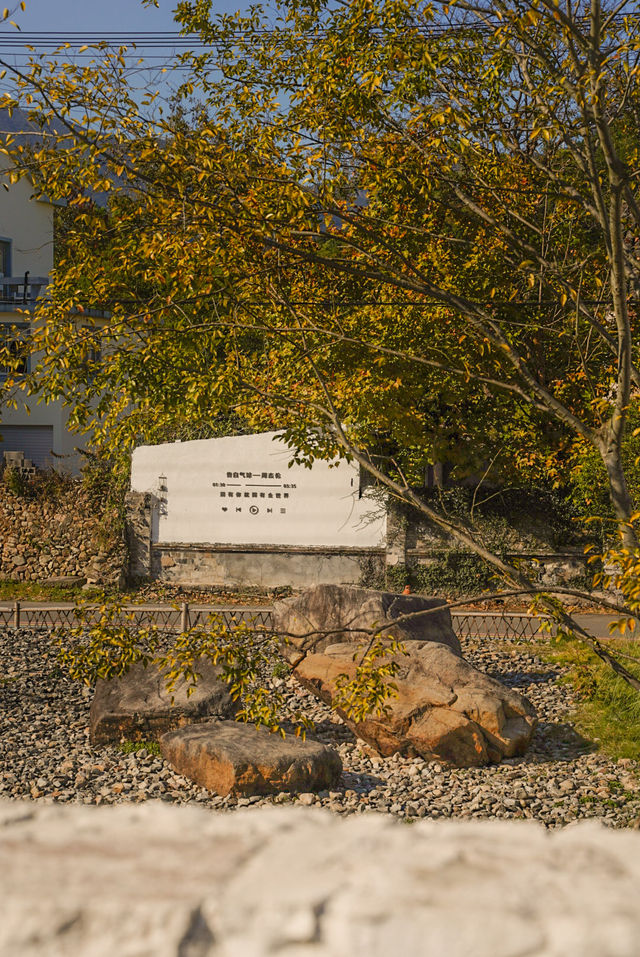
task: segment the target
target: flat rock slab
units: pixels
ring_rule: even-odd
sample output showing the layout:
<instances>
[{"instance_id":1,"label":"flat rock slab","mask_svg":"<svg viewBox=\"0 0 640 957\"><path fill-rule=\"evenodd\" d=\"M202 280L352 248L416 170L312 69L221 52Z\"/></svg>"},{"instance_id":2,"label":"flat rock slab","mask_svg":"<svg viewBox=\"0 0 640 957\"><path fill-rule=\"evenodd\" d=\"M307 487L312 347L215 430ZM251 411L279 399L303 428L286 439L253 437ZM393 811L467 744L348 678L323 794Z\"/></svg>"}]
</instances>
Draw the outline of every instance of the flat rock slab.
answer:
<instances>
[{"instance_id":1,"label":"flat rock slab","mask_svg":"<svg viewBox=\"0 0 640 957\"><path fill-rule=\"evenodd\" d=\"M0 953L5 957L206 957L391 957L637 957L640 937L640 833L587 823L551 832L531 822L418 822L409 827L377 813L342 818L316 809L251 808L232 814L155 803L99 808L0 801Z\"/></svg>"},{"instance_id":2,"label":"flat rock slab","mask_svg":"<svg viewBox=\"0 0 640 957\"><path fill-rule=\"evenodd\" d=\"M42 584L51 585L61 585L68 586L81 585L86 582L86 577L69 575L69 576L61 575L63 576L52 576L44 579Z\"/></svg>"},{"instance_id":3,"label":"flat rock slab","mask_svg":"<svg viewBox=\"0 0 640 957\"><path fill-rule=\"evenodd\" d=\"M369 641L371 629L387 625L382 636L403 641L432 641L447 645L455 654L461 655L460 643L453 630L450 612L444 600L413 595L401 595L350 586L323 584L306 590L297 596L275 603L273 607L273 626L276 633L287 638L292 649L322 651L329 645L344 641ZM401 623L397 620L404 615L418 615Z\"/></svg>"},{"instance_id":4,"label":"flat rock slab","mask_svg":"<svg viewBox=\"0 0 640 957\"><path fill-rule=\"evenodd\" d=\"M232 721L220 721L193 725L164 735L160 742L163 757L175 770L216 794L224 796L232 792L244 795L256 795L282 792L308 792L328 789L338 782L342 769L340 757L335 750L318 742L289 735L284 738L263 728Z\"/></svg>"},{"instance_id":5,"label":"flat rock slab","mask_svg":"<svg viewBox=\"0 0 640 957\"><path fill-rule=\"evenodd\" d=\"M98 679L90 711L90 741L95 746L117 743L123 740L157 740L166 732L189 723L205 720L211 717L230 718L237 712L237 706L230 696L228 686L220 677L220 672L207 658L196 661L195 669L200 675L192 695L188 694L190 683L185 679L180 679L172 691L167 691L165 674L156 666L150 665L146 668L138 662L123 676L109 680Z\"/></svg>"},{"instance_id":6,"label":"flat rock slab","mask_svg":"<svg viewBox=\"0 0 640 957\"><path fill-rule=\"evenodd\" d=\"M459 767L484 765L525 753L537 724L536 712L528 699L478 670L445 646L434 642L416 642L406 646L409 654L393 656L399 670L393 680L398 694L388 699L386 713L355 723L338 708L338 712L357 735L385 756L398 752L419 755L424 758L442 760ZM338 678L342 675L354 678L362 647L355 643L341 643L326 648L324 652L307 655L293 671L296 679L329 705L334 706Z\"/></svg>"}]
</instances>

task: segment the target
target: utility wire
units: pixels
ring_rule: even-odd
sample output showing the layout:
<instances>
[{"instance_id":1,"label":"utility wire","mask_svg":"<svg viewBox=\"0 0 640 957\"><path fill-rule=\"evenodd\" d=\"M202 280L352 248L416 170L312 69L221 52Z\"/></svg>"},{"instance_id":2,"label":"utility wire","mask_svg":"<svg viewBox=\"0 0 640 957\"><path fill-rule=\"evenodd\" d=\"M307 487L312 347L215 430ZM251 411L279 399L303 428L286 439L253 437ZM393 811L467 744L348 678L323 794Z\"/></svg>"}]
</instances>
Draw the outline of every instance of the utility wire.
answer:
<instances>
[{"instance_id":1,"label":"utility wire","mask_svg":"<svg viewBox=\"0 0 640 957\"><path fill-rule=\"evenodd\" d=\"M87 44L128 45L168 48L182 47L189 50L194 44L205 47L222 43L231 43L235 40L278 36L287 33L287 26L279 28L248 28L240 27L226 30L224 38L202 39L199 33L183 33L179 31L111 31L107 32L63 31L0 31L0 48L31 46L37 47L50 47L67 46L71 48ZM394 40L440 37L452 34L470 32L482 34L489 33L504 23L496 19L494 23L481 22L415 25L397 33ZM612 21L614 25L630 25L634 18L627 15L617 15ZM307 34L310 41L329 35L331 31L321 28ZM366 31L372 37L387 35L387 31L374 27Z\"/></svg>"}]
</instances>

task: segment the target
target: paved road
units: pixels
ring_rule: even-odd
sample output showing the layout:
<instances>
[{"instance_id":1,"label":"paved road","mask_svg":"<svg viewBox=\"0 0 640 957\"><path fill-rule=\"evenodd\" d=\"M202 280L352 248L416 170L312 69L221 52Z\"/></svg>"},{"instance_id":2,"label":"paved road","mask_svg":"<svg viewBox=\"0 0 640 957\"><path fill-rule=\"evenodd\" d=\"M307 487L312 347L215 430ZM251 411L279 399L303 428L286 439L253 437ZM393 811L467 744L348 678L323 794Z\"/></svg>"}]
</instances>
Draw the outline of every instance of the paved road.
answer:
<instances>
[{"instance_id":1,"label":"paved road","mask_svg":"<svg viewBox=\"0 0 640 957\"><path fill-rule=\"evenodd\" d=\"M610 637L609 625L614 622L618 621L620 616L604 614L575 614L575 621L596 637ZM636 619L636 628L640 629L640 622ZM619 637L619 631L614 634ZM640 637L640 630L638 630L638 637Z\"/></svg>"}]
</instances>

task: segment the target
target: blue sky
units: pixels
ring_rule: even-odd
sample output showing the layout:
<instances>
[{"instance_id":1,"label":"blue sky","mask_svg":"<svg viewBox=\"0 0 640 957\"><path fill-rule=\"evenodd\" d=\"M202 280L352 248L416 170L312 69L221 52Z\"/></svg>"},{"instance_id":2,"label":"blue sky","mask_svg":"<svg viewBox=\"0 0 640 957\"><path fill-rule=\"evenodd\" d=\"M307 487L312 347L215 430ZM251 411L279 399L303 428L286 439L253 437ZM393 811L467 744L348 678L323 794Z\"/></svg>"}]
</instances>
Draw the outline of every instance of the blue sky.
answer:
<instances>
[{"instance_id":1,"label":"blue sky","mask_svg":"<svg viewBox=\"0 0 640 957\"><path fill-rule=\"evenodd\" d=\"M14 19L24 31L118 31L169 31L177 29L172 12L176 0L159 0L159 9L144 8L139 0L26 0L26 12L16 12ZM225 0L214 0L213 7L216 12L228 12L244 6L241 1ZM6 0L5 5L13 6Z\"/></svg>"},{"instance_id":2,"label":"blue sky","mask_svg":"<svg viewBox=\"0 0 640 957\"><path fill-rule=\"evenodd\" d=\"M180 26L173 20L173 10L178 0L159 0L158 7L145 7L140 0L25 0L26 8L23 12L18 7L18 0L5 0L2 6L14 10L12 18L24 33L47 32L64 35L66 30L75 35L75 47L81 42L80 34L103 33L178 32ZM163 76L157 71L163 66L168 66L172 60L171 49L148 48L141 44L131 56L132 65L140 56L144 57L146 73L140 73L137 79L142 90L148 82L151 88L157 86L167 93L185 79L185 71L170 72ZM21 35L9 23L0 26L0 39L4 34L12 43L11 47L2 50L2 57L10 64L24 68L27 54L22 46L15 48L13 42ZM248 8L250 0L213 0L212 12L225 13ZM38 53L51 51L35 43Z\"/></svg>"}]
</instances>

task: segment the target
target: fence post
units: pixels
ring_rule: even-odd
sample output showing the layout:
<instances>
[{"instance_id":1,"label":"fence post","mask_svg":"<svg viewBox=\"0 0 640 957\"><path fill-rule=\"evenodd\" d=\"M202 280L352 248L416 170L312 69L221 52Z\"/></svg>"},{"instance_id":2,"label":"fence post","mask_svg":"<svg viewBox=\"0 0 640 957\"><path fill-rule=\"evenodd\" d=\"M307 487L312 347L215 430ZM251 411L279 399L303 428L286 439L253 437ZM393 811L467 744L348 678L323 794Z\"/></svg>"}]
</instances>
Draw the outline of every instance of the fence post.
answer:
<instances>
[{"instance_id":1,"label":"fence post","mask_svg":"<svg viewBox=\"0 0 640 957\"><path fill-rule=\"evenodd\" d=\"M189 610L189 605L186 601L181 604L181 633L186 632L189 628L190 619Z\"/></svg>"},{"instance_id":2,"label":"fence post","mask_svg":"<svg viewBox=\"0 0 640 957\"><path fill-rule=\"evenodd\" d=\"M19 630L21 623L21 602L16 600L14 603L14 628Z\"/></svg>"}]
</instances>

